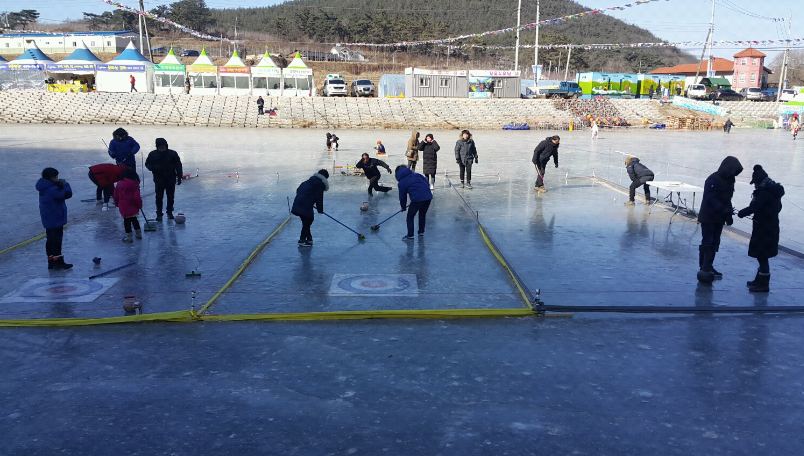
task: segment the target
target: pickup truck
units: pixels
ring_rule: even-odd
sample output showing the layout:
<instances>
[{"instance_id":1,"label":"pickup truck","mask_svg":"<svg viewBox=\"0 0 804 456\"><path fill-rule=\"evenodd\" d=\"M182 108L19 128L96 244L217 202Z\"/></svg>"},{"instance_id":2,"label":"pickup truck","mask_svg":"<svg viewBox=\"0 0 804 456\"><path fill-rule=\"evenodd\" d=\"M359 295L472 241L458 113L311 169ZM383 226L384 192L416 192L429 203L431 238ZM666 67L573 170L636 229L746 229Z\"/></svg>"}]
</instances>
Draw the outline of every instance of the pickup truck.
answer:
<instances>
[{"instance_id":1,"label":"pickup truck","mask_svg":"<svg viewBox=\"0 0 804 456\"><path fill-rule=\"evenodd\" d=\"M557 88L543 89L539 92L549 98L562 98L566 99L575 98L579 98L582 94L582 90L577 82L572 82L562 81Z\"/></svg>"}]
</instances>

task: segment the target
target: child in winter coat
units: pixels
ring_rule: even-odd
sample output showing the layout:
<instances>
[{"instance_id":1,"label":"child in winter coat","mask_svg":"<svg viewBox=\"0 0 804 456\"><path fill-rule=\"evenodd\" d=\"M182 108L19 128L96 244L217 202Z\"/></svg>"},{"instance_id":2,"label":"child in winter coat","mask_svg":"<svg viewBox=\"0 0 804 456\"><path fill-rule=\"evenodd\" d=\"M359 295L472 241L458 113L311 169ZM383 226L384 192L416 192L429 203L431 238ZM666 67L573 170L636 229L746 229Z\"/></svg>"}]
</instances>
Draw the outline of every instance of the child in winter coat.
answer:
<instances>
[{"instance_id":1,"label":"child in winter coat","mask_svg":"<svg viewBox=\"0 0 804 456\"><path fill-rule=\"evenodd\" d=\"M124 219L124 227L126 235L121 241L132 244L132 225L137 239L142 239L142 235L137 216L143 205L139 188L139 178L136 172L130 168L126 168L122 173L123 179L117 185L114 192L114 200L119 209L120 214Z\"/></svg>"},{"instance_id":2,"label":"child in winter coat","mask_svg":"<svg viewBox=\"0 0 804 456\"><path fill-rule=\"evenodd\" d=\"M40 215L43 226L46 230L46 251L48 258L48 269L70 269L73 265L64 262L62 251L63 229L67 222L67 209L65 200L72 197L72 191L70 185L64 180L59 178L59 171L51 167L43 169L41 177L37 182L35 187L39 194L39 203Z\"/></svg>"},{"instance_id":3,"label":"child in winter coat","mask_svg":"<svg viewBox=\"0 0 804 456\"><path fill-rule=\"evenodd\" d=\"M108 152L109 156L115 159L116 163L125 165L136 171L136 163L135 156L140 149L140 145L133 138L129 136L127 131L122 128L118 128L113 133L113 139L109 142Z\"/></svg>"}]
</instances>

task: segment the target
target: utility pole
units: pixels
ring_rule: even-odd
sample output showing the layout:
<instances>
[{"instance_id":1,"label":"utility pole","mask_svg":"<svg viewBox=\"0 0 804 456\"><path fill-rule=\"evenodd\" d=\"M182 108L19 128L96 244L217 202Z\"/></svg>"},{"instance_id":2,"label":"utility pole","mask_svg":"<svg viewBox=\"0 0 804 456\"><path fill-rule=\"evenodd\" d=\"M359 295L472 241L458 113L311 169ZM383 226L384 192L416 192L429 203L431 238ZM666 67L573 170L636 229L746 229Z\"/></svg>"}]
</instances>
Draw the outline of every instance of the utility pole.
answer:
<instances>
[{"instance_id":1,"label":"utility pole","mask_svg":"<svg viewBox=\"0 0 804 456\"><path fill-rule=\"evenodd\" d=\"M142 51L142 25L144 25L146 42L148 49L149 58L153 63L153 56L151 47L150 38L148 33L147 24L143 15L139 15L141 21L140 23L141 27L140 32L140 47ZM144 5L144 0L139 0L139 7L141 12L145 12Z\"/></svg>"},{"instance_id":2,"label":"utility pole","mask_svg":"<svg viewBox=\"0 0 804 456\"><path fill-rule=\"evenodd\" d=\"M535 30L535 35L534 58L534 65L538 65L539 41L539 25L540 17L539 19L540 13L540 0L537 0L536 17L536 22L537 24ZM534 78L536 86L538 87L538 73Z\"/></svg>"},{"instance_id":3,"label":"utility pole","mask_svg":"<svg viewBox=\"0 0 804 456\"><path fill-rule=\"evenodd\" d=\"M715 75L714 64L714 60L712 54L714 27L715 0L713 0L712 9L712 13L710 25L711 32L709 35L709 52L708 59L709 63L707 72L709 77L714 77Z\"/></svg>"},{"instance_id":4,"label":"utility pole","mask_svg":"<svg viewBox=\"0 0 804 456\"><path fill-rule=\"evenodd\" d=\"M779 86L777 93L777 97L776 102L778 103L780 100L780 96L782 91L785 87L785 83L787 78L788 54L789 50L791 34L792 24L792 13L789 19L788 41L786 45L780 77Z\"/></svg>"},{"instance_id":5,"label":"utility pole","mask_svg":"<svg viewBox=\"0 0 804 456\"><path fill-rule=\"evenodd\" d=\"M518 69L519 50L520 38L520 31L519 26L520 28L521 6L522 0L518 0L517 23L516 37L515 60L515 65L514 70Z\"/></svg>"},{"instance_id":6,"label":"utility pole","mask_svg":"<svg viewBox=\"0 0 804 456\"><path fill-rule=\"evenodd\" d=\"M572 47L573 46L569 45L568 50L567 63L565 69L564 81L567 81L568 77L568 72Z\"/></svg>"},{"instance_id":7,"label":"utility pole","mask_svg":"<svg viewBox=\"0 0 804 456\"><path fill-rule=\"evenodd\" d=\"M138 17L139 38L139 42L140 52L144 51L143 42L143 16L141 15L137 15ZM139 7L142 12L143 9L143 0L139 0Z\"/></svg>"},{"instance_id":8,"label":"utility pole","mask_svg":"<svg viewBox=\"0 0 804 456\"><path fill-rule=\"evenodd\" d=\"M700 73L704 55L708 46L709 50L709 61L707 70L708 72L713 71L713 64L711 51L713 35L714 27L715 0L713 0L712 5L712 9L710 27L707 36L706 44L704 46L696 75L694 83L698 84L698 77Z\"/></svg>"},{"instance_id":9,"label":"utility pole","mask_svg":"<svg viewBox=\"0 0 804 456\"><path fill-rule=\"evenodd\" d=\"M238 17L236 15L236 20L234 28L235 41L234 46L235 52L237 52L237 43L236 43L238 35L237 30L238 21Z\"/></svg>"}]
</instances>

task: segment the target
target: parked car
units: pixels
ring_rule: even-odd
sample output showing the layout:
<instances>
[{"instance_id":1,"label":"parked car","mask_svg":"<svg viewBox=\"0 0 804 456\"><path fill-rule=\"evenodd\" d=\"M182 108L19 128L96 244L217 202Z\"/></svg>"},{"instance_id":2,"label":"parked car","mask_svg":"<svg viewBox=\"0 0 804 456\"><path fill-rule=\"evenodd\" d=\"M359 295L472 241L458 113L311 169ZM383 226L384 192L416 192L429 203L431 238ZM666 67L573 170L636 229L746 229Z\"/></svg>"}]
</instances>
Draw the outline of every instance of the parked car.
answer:
<instances>
[{"instance_id":1,"label":"parked car","mask_svg":"<svg viewBox=\"0 0 804 456\"><path fill-rule=\"evenodd\" d=\"M375 86L370 80L366 79L358 79L351 83L350 87L351 96L356 97L360 96L364 96L373 97L375 94Z\"/></svg>"},{"instance_id":2,"label":"parked car","mask_svg":"<svg viewBox=\"0 0 804 456\"><path fill-rule=\"evenodd\" d=\"M539 93L545 94L547 98L562 98L566 99L575 98L579 98L582 94L582 90L577 82L561 81L557 88L542 90Z\"/></svg>"},{"instance_id":3,"label":"parked car","mask_svg":"<svg viewBox=\"0 0 804 456\"><path fill-rule=\"evenodd\" d=\"M686 97L693 99L703 99L708 98L709 94L705 85L701 84L692 84L687 87L686 92Z\"/></svg>"},{"instance_id":4,"label":"parked car","mask_svg":"<svg viewBox=\"0 0 804 456\"><path fill-rule=\"evenodd\" d=\"M348 96L348 91L346 83L342 75L338 74L328 74L324 81L323 90L323 94L325 97L338 96Z\"/></svg>"},{"instance_id":5,"label":"parked car","mask_svg":"<svg viewBox=\"0 0 804 456\"><path fill-rule=\"evenodd\" d=\"M797 93L794 89L783 89L780 96L780 101L785 102L791 101L795 97Z\"/></svg>"},{"instance_id":6,"label":"parked car","mask_svg":"<svg viewBox=\"0 0 804 456\"><path fill-rule=\"evenodd\" d=\"M710 99L720 101L743 101L744 97L738 93L733 90L729 89L718 89L710 92Z\"/></svg>"},{"instance_id":7,"label":"parked car","mask_svg":"<svg viewBox=\"0 0 804 456\"><path fill-rule=\"evenodd\" d=\"M181 57L185 57L200 56L200 52L195 50L183 50L180 55Z\"/></svg>"},{"instance_id":8,"label":"parked car","mask_svg":"<svg viewBox=\"0 0 804 456\"><path fill-rule=\"evenodd\" d=\"M747 100L752 101L763 101L762 90L758 87L747 87L740 90L739 94Z\"/></svg>"},{"instance_id":9,"label":"parked car","mask_svg":"<svg viewBox=\"0 0 804 456\"><path fill-rule=\"evenodd\" d=\"M776 99L776 91L766 90L762 92L762 101L775 101Z\"/></svg>"}]
</instances>

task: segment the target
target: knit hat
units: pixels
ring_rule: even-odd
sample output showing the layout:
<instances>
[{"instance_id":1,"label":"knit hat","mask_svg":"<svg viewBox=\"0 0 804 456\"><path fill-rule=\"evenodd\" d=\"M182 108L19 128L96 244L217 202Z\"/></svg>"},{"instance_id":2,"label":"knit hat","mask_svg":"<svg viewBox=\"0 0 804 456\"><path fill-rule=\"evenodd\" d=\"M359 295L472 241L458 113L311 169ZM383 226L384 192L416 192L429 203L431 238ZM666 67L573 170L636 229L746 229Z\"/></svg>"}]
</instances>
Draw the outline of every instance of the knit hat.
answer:
<instances>
[{"instance_id":1,"label":"knit hat","mask_svg":"<svg viewBox=\"0 0 804 456\"><path fill-rule=\"evenodd\" d=\"M752 180L751 180L750 184L757 184L761 183L764 179L768 177L768 174L764 170L761 165L755 165L753 168Z\"/></svg>"},{"instance_id":2,"label":"knit hat","mask_svg":"<svg viewBox=\"0 0 804 456\"><path fill-rule=\"evenodd\" d=\"M329 174L327 170L326 169L322 169L317 172L317 173L323 176L328 179L329 178Z\"/></svg>"},{"instance_id":3,"label":"knit hat","mask_svg":"<svg viewBox=\"0 0 804 456\"><path fill-rule=\"evenodd\" d=\"M167 141L163 138L158 138L155 140L155 144L157 148L161 146L168 147L168 145Z\"/></svg>"}]
</instances>

